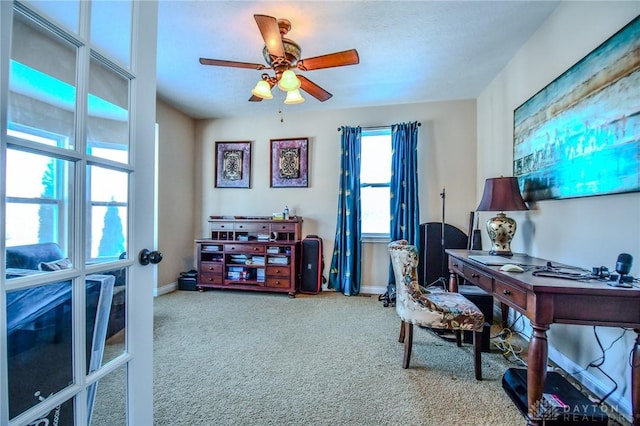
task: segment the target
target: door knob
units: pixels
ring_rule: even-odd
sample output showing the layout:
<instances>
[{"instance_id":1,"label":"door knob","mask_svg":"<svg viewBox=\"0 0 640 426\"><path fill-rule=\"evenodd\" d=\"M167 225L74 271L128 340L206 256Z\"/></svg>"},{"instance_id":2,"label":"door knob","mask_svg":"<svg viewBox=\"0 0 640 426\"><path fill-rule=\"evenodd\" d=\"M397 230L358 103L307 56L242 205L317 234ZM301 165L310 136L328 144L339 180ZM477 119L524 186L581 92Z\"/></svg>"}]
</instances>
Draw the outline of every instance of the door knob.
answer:
<instances>
[{"instance_id":1,"label":"door knob","mask_svg":"<svg viewBox=\"0 0 640 426\"><path fill-rule=\"evenodd\" d=\"M140 251L138 258L140 265L148 265L149 263L156 264L160 263L162 261L163 257L162 253L158 251L151 251L145 248Z\"/></svg>"}]
</instances>

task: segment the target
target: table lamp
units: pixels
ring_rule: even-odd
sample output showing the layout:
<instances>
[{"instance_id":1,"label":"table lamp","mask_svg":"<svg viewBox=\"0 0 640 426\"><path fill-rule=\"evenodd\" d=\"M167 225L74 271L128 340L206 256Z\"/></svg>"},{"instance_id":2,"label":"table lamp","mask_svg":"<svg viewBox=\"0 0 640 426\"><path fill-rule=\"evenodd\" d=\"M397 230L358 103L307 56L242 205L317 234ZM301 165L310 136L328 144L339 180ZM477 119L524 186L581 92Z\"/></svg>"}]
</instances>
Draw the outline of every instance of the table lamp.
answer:
<instances>
[{"instance_id":1,"label":"table lamp","mask_svg":"<svg viewBox=\"0 0 640 426\"><path fill-rule=\"evenodd\" d=\"M519 211L528 209L521 195L518 184L517 178L513 177L486 178L482 200L475 211L499 211L498 214L487 221L487 229L492 246L489 254L505 256L512 256L513 254L510 247L510 243L516 231L516 221L506 216L504 211Z\"/></svg>"}]
</instances>

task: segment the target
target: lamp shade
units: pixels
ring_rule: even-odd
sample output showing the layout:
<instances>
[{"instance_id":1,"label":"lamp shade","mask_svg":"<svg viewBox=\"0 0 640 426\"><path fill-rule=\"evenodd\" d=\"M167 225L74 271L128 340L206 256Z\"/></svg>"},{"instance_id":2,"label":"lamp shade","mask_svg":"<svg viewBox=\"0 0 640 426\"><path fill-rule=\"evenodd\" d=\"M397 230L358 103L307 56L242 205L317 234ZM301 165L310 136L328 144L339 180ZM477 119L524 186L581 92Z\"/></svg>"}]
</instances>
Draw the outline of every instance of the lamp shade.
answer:
<instances>
[{"instance_id":1,"label":"lamp shade","mask_svg":"<svg viewBox=\"0 0 640 426\"><path fill-rule=\"evenodd\" d=\"M482 198L476 210L477 211L512 211L529 210L521 195L516 177L500 177L486 179Z\"/></svg>"},{"instance_id":2,"label":"lamp shade","mask_svg":"<svg viewBox=\"0 0 640 426\"><path fill-rule=\"evenodd\" d=\"M298 104L304 102L304 98L301 95L299 89L294 89L296 90L291 90L287 92L287 94L286 98L284 102L286 104Z\"/></svg>"},{"instance_id":3,"label":"lamp shade","mask_svg":"<svg viewBox=\"0 0 640 426\"><path fill-rule=\"evenodd\" d=\"M290 70L283 71L283 74L278 82L278 86L281 90L289 92L290 91L295 90L299 88L301 84L294 72Z\"/></svg>"},{"instance_id":4,"label":"lamp shade","mask_svg":"<svg viewBox=\"0 0 640 426\"><path fill-rule=\"evenodd\" d=\"M271 92L271 87L268 82L264 80L260 80L256 85L254 89L250 92L254 95L263 99L272 99L273 97L272 93Z\"/></svg>"}]
</instances>

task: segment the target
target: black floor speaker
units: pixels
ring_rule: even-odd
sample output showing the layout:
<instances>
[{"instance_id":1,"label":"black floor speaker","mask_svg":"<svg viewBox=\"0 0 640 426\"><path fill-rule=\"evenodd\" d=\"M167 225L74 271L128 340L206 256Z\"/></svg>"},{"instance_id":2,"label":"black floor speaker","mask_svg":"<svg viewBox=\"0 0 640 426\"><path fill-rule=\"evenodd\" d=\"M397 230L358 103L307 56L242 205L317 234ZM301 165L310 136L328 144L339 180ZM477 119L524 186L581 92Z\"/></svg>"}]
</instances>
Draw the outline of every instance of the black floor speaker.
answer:
<instances>
[{"instance_id":1,"label":"black floor speaker","mask_svg":"<svg viewBox=\"0 0 640 426\"><path fill-rule=\"evenodd\" d=\"M419 256L418 271L418 277L421 285L426 286L436 281L440 278L444 278L448 282L449 277L448 264L448 255L444 252L442 242L444 236L444 249L466 249L468 241L466 234L457 228L448 224L444 224L444 234L442 232L442 223L438 222L429 222L420 224Z\"/></svg>"},{"instance_id":2,"label":"black floor speaker","mask_svg":"<svg viewBox=\"0 0 640 426\"><path fill-rule=\"evenodd\" d=\"M555 372L547 372L542 401L536 409L541 409L539 416L545 426L573 425L608 426L608 415L595 403L591 401L559 374ZM502 380L502 384L505 391L522 414L526 416L528 412L527 401L527 370L519 368L510 368L505 373Z\"/></svg>"},{"instance_id":3,"label":"black floor speaker","mask_svg":"<svg viewBox=\"0 0 640 426\"><path fill-rule=\"evenodd\" d=\"M323 276L323 248L322 239L315 235L308 235L302 240L301 261L301 275L299 292L309 294L317 294L322 290Z\"/></svg>"}]
</instances>

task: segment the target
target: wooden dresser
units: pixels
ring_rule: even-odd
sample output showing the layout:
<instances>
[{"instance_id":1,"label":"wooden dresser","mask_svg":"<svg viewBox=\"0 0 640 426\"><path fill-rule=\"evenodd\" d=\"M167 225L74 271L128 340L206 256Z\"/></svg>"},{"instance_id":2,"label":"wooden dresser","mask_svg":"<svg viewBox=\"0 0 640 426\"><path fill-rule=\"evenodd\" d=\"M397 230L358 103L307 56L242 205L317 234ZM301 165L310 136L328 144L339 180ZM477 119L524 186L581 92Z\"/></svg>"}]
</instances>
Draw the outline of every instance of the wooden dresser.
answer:
<instances>
[{"instance_id":1,"label":"wooden dresser","mask_svg":"<svg viewBox=\"0 0 640 426\"><path fill-rule=\"evenodd\" d=\"M288 220L275 220L269 217L239 217L212 217L209 221L209 238L196 240L198 273L197 286L200 291L210 288L228 288L232 289L277 292L285 292L294 298L297 287L299 272L298 271L302 218L294 217Z\"/></svg>"}]
</instances>

